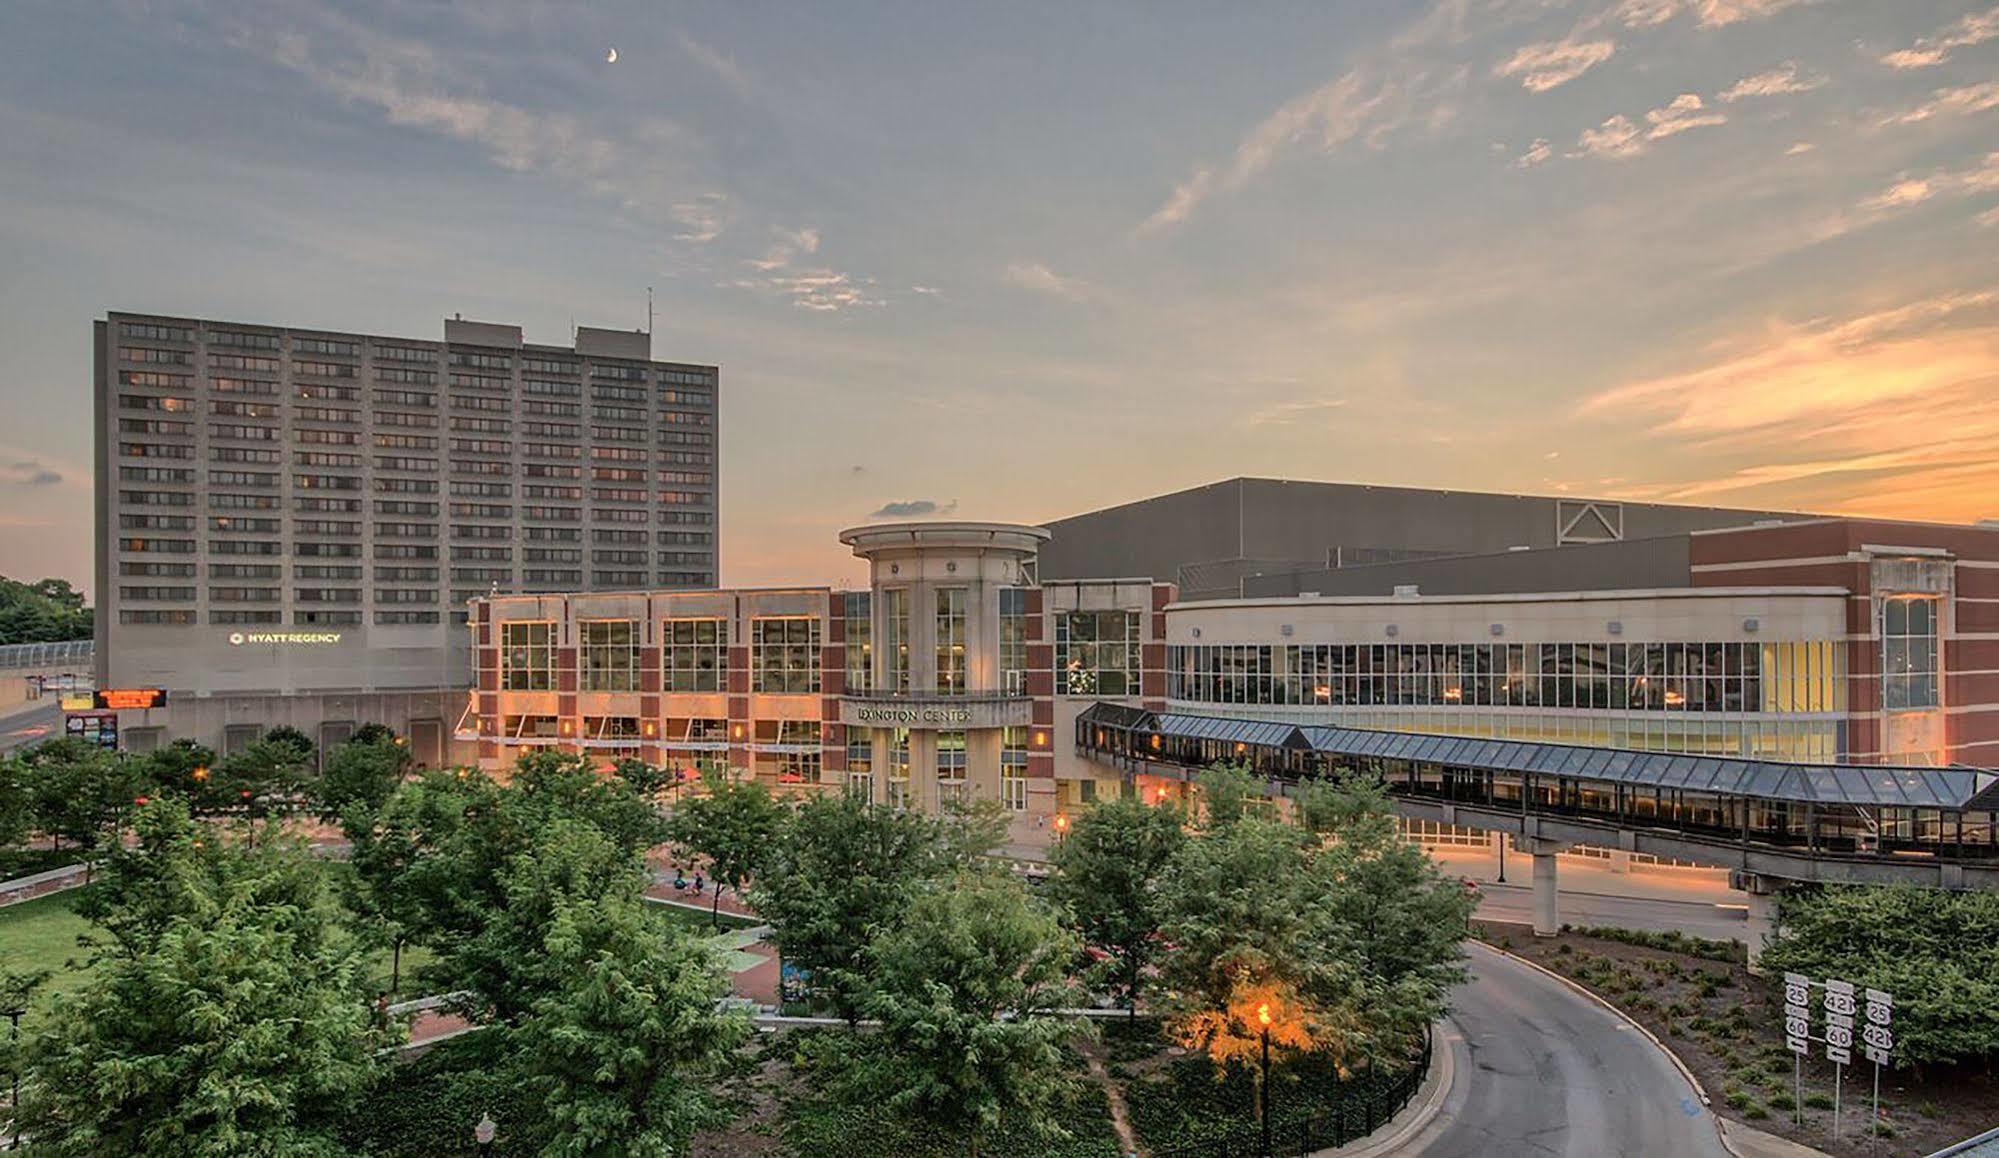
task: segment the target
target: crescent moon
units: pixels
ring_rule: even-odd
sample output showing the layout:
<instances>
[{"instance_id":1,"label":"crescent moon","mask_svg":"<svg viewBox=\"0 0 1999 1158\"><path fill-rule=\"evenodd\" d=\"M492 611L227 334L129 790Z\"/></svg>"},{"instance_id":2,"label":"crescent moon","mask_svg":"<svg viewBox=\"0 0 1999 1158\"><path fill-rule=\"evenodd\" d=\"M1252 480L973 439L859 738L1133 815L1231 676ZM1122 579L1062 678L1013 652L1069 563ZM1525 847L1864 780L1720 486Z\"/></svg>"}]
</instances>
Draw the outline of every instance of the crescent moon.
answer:
<instances>
[{"instance_id":1,"label":"crescent moon","mask_svg":"<svg viewBox=\"0 0 1999 1158\"><path fill-rule=\"evenodd\" d=\"M616 63L618 59L618 53L615 47L608 50L606 58L606 63Z\"/></svg>"}]
</instances>

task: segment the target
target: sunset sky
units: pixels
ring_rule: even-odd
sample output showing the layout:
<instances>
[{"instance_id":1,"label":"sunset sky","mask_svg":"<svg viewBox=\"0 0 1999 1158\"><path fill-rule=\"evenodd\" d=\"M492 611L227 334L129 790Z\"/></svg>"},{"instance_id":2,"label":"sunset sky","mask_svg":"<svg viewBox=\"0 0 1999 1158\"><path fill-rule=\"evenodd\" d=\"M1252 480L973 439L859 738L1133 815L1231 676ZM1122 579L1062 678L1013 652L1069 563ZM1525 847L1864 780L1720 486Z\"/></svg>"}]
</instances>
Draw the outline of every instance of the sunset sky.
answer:
<instances>
[{"instance_id":1,"label":"sunset sky","mask_svg":"<svg viewBox=\"0 0 1999 1158\"><path fill-rule=\"evenodd\" d=\"M828 581L855 575L832 534L887 510L1034 522L1240 474L1972 520L1999 516L1999 4L1920 0L1446 0L1440 3L659 3L345 3L8 0L0 30L0 573L90 578L90 321L111 308L437 338L447 315L523 324L530 341L567 343L571 323L637 328L656 290L655 356L721 364L723 582Z\"/></svg>"}]
</instances>

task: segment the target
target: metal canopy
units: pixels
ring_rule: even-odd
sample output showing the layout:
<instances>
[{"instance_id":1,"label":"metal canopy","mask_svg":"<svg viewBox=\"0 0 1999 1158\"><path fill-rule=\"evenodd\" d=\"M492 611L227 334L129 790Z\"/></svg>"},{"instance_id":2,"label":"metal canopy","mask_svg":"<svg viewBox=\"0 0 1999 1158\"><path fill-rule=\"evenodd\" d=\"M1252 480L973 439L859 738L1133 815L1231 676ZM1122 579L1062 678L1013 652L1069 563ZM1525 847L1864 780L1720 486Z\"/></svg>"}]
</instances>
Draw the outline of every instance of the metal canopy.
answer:
<instances>
[{"instance_id":1,"label":"metal canopy","mask_svg":"<svg viewBox=\"0 0 1999 1158\"><path fill-rule=\"evenodd\" d=\"M1156 719L1156 729L1159 734L1170 737L1209 740L1277 748L1303 748L1307 745L1297 725L1275 722L1177 714L1159 714Z\"/></svg>"},{"instance_id":2,"label":"metal canopy","mask_svg":"<svg viewBox=\"0 0 1999 1158\"><path fill-rule=\"evenodd\" d=\"M1440 766L1610 782L1636 787L1813 803L1955 809L1992 807L1999 803L1999 775L1978 769L1894 766L1818 765L1490 739L1472 739L1327 726L1305 726L1298 729L1306 746L1328 755L1432 763Z\"/></svg>"}]
</instances>

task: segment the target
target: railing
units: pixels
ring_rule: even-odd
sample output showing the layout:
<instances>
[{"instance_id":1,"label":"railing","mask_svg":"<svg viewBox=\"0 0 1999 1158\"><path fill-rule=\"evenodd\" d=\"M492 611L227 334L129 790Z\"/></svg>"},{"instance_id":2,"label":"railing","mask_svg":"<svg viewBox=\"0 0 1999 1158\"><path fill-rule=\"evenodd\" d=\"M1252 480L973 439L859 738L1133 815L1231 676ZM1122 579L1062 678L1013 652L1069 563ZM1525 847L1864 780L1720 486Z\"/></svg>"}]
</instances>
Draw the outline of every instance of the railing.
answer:
<instances>
[{"instance_id":1,"label":"railing","mask_svg":"<svg viewBox=\"0 0 1999 1158\"><path fill-rule=\"evenodd\" d=\"M1028 698L1025 692L981 690L961 692L928 691L895 692L869 691L844 693L842 698L850 701L883 704L928 703L943 701L972 703L1014 701Z\"/></svg>"},{"instance_id":2,"label":"railing","mask_svg":"<svg viewBox=\"0 0 1999 1158\"><path fill-rule=\"evenodd\" d=\"M0 670L9 670L71 665L86 669L94 657L94 640L89 640L65 641L0 645Z\"/></svg>"},{"instance_id":3,"label":"railing","mask_svg":"<svg viewBox=\"0 0 1999 1158\"><path fill-rule=\"evenodd\" d=\"M1151 1151L1153 1158L1295 1158L1367 1137L1393 1119L1422 1087L1430 1067L1433 1045L1431 1032L1426 1028L1418 1058L1388 1086L1374 1090L1361 1100L1343 1101L1339 1109L1330 1113L1292 1120L1275 1119L1272 1123L1270 1153L1264 1152L1261 1125L1251 1123L1199 1144Z\"/></svg>"}]
</instances>

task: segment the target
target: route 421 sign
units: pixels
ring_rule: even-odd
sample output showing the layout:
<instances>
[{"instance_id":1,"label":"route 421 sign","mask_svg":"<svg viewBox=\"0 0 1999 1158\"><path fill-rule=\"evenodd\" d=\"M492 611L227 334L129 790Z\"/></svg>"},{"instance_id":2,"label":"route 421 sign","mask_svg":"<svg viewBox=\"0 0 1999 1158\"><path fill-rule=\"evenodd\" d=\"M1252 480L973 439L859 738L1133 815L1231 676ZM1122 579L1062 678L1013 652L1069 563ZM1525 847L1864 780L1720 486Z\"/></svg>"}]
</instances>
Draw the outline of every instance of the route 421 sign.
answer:
<instances>
[{"instance_id":1,"label":"route 421 sign","mask_svg":"<svg viewBox=\"0 0 1999 1158\"><path fill-rule=\"evenodd\" d=\"M1893 1004L1890 993L1870 988L1865 991L1865 1023L1861 1035L1865 1056L1878 1066L1888 1065L1894 1042L1891 1024Z\"/></svg>"}]
</instances>

